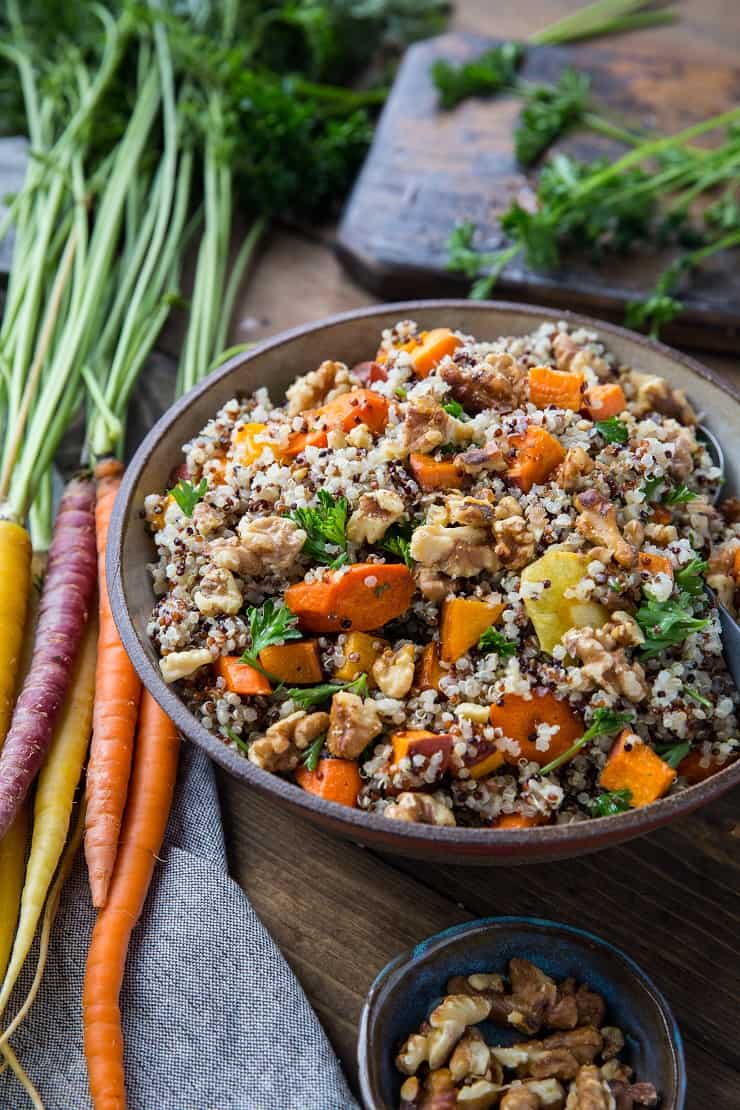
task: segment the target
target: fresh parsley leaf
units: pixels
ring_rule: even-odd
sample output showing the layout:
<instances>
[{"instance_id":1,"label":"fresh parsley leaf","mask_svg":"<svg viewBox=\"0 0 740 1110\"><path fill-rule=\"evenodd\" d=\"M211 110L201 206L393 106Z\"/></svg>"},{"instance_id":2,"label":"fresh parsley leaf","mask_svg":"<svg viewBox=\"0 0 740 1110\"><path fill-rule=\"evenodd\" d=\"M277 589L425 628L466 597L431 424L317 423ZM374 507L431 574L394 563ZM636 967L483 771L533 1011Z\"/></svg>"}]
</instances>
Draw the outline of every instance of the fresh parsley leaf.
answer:
<instances>
[{"instance_id":1,"label":"fresh parsley leaf","mask_svg":"<svg viewBox=\"0 0 740 1110\"><path fill-rule=\"evenodd\" d=\"M318 765L321 753L326 738L325 734L321 734L309 745L304 754L301 761L306 768L310 771L315 771Z\"/></svg>"},{"instance_id":2,"label":"fresh parsley leaf","mask_svg":"<svg viewBox=\"0 0 740 1110\"><path fill-rule=\"evenodd\" d=\"M194 487L187 479L181 479L174 488L167 491L174 499L182 511L188 518L192 517L195 506L202 500L206 493L208 486L207 481L204 477L198 485Z\"/></svg>"},{"instance_id":3,"label":"fresh parsley leaf","mask_svg":"<svg viewBox=\"0 0 740 1110\"><path fill-rule=\"evenodd\" d=\"M630 790L622 789L617 791L601 793L587 802L587 806L590 811L592 817L604 817L627 811L630 807L632 795Z\"/></svg>"},{"instance_id":4,"label":"fresh parsley leaf","mask_svg":"<svg viewBox=\"0 0 740 1110\"><path fill-rule=\"evenodd\" d=\"M681 643L692 633L703 630L708 624L707 619L695 617L691 610L691 596L687 593L681 593L678 598L659 602L648 596L634 615L645 637L645 641L639 649L644 658L651 658Z\"/></svg>"},{"instance_id":5,"label":"fresh parsley leaf","mask_svg":"<svg viewBox=\"0 0 740 1110\"><path fill-rule=\"evenodd\" d=\"M600 435L609 443L618 443L623 444L628 441L629 435L627 426L615 416L603 420L597 421L595 425Z\"/></svg>"},{"instance_id":6,"label":"fresh parsley leaf","mask_svg":"<svg viewBox=\"0 0 740 1110\"><path fill-rule=\"evenodd\" d=\"M318 506L297 508L286 515L307 533L307 537L302 552L320 563L336 569L348 561L346 529L349 507L346 498L340 497L335 500L329 492L322 489L317 492Z\"/></svg>"},{"instance_id":7,"label":"fresh parsley leaf","mask_svg":"<svg viewBox=\"0 0 740 1110\"><path fill-rule=\"evenodd\" d=\"M587 75L569 68L564 70L555 86L542 85L524 86L524 105L514 131L514 141L517 160L524 166L531 166L542 153L566 131L580 122L588 108L590 84L590 79Z\"/></svg>"},{"instance_id":8,"label":"fresh parsley leaf","mask_svg":"<svg viewBox=\"0 0 740 1110\"><path fill-rule=\"evenodd\" d=\"M270 646L302 638L297 626L298 619L282 601L277 606L271 598L260 607L249 607L245 612L250 631L250 647L243 654L240 661L262 671L258 658L261 651Z\"/></svg>"},{"instance_id":9,"label":"fresh parsley leaf","mask_svg":"<svg viewBox=\"0 0 740 1110\"><path fill-rule=\"evenodd\" d=\"M226 725L221 725L221 730L238 749L242 754L247 755L249 750L249 745L232 729Z\"/></svg>"},{"instance_id":10,"label":"fresh parsley leaf","mask_svg":"<svg viewBox=\"0 0 740 1110\"><path fill-rule=\"evenodd\" d=\"M646 502L652 501L658 490L665 480L663 477L652 477L647 479L641 487L641 491L644 495Z\"/></svg>"},{"instance_id":11,"label":"fresh parsley leaf","mask_svg":"<svg viewBox=\"0 0 740 1110\"><path fill-rule=\"evenodd\" d=\"M707 562L699 558L694 558L685 566L676 572L675 580L679 590L693 597L701 597L704 592L704 582L703 575L708 566Z\"/></svg>"},{"instance_id":12,"label":"fresh parsley leaf","mask_svg":"<svg viewBox=\"0 0 740 1110\"><path fill-rule=\"evenodd\" d=\"M706 708L711 708L712 703L705 697L692 687L685 685L683 688L686 695L696 702L698 704Z\"/></svg>"},{"instance_id":13,"label":"fresh parsley leaf","mask_svg":"<svg viewBox=\"0 0 740 1110\"><path fill-rule=\"evenodd\" d=\"M480 637L477 646L479 651L486 653L496 652L502 658L509 658L516 655L517 647L516 643L506 637L499 631L491 627L485 630Z\"/></svg>"},{"instance_id":14,"label":"fresh parsley leaf","mask_svg":"<svg viewBox=\"0 0 740 1110\"><path fill-rule=\"evenodd\" d=\"M395 388L394 392L395 396L402 400L406 400L408 393L406 389L400 386Z\"/></svg>"},{"instance_id":15,"label":"fresh parsley leaf","mask_svg":"<svg viewBox=\"0 0 740 1110\"><path fill-rule=\"evenodd\" d=\"M442 59L436 60L431 69L432 80L439 94L440 105L448 111L471 96L491 95L513 85L524 51L520 43L505 42L489 50L475 59L456 65Z\"/></svg>"},{"instance_id":16,"label":"fresh parsley leaf","mask_svg":"<svg viewBox=\"0 0 740 1110\"><path fill-rule=\"evenodd\" d=\"M289 688L285 690L286 695L294 702L299 709L307 709L326 702L337 692L346 691L364 697L367 693L367 675L363 673L351 682L345 683L332 683L320 684L310 687L301 687Z\"/></svg>"},{"instance_id":17,"label":"fresh parsley leaf","mask_svg":"<svg viewBox=\"0 0 740 1110\"><path fill-rule=\"evenodd\" d=\"M664 504L668 506L674 506L689 503L698 497L697 493L691 490L683 483L667 494L664 500Z\"/></svg>"},{"instance_id":18,"label":"fresh parsley leaf","mask_svg":"<svg viewBox=\"0 0 740 1110\"><path fill-rule=\"evenodd\" d=\"M454 400L442 404L441 407L450 415L461 420L466 420L467 416L462 405L458 402Z\"/></svg>"},{"instance_id":19,"label":"fresh parsley leaf","mask_svg":"<svg viewBox=\"0 0 740 1110\"><path fill-rule=\"evenodd\" d=\"M657 749L659 755L662 760L675 770L691 749L691 744L687 741L667 748Z\"/></svg>"},{"instance_id":20,"label":"fresh parsley leaf","mask_svg":"<svg viewBox=\"0 0 740 1110\"><path fill-rule=\"evenodd\" d=\"M542 768L540 774L545 775L556 769L569 760L582 748L592 740L600 736L616 732L634 720L634 713L618 713L611 709L600 707L595 710L591 725L577 741L568 749Z\"/></svg>"},{"instance_id":21,"label":"fresh parsley leaf","mask_svg":"<svg viewBox=\"0 0 740 1110\"><path fill-rule=\"evenodd\" d=\"M625 583L615 577L610 577L607 583L610 590L618 594L624 591L625 587Z\"/></svg>"},{"instance_id":22,"label":"fresh parsley leaf","mask_svg":"<svg viewBox=\"0 0 740 1110\"><path fill-rule=\"evenodd\" d=\"M410 553L411 537L413 533L413 527L410 522L393 524L385 533L380 544L382 548L392 554L399 556L409 569L413 568L414 561Z\"/></svg>"},{"instance_id":23,"label":"fresh parsley leaf","mask_svg":"<svg viewBox=\"0 0 740 1110\"><path fill-rule=\"evenodd\" d=\"M454 455L458 453L459 449L458 445L452 443L444 444L437 448L437 450L442 456Z\"/></svg>"},{"instance_id":24,"label":"fresh parsley leaf","mask_svg":"<svg viewBox=\"0 0 740 1110\"><path fill-rule=\"evenodd\" d=\"M473 299L487 299L501 272L508 261L519 252L516 246L489 252L479 252L473 244L477 226L468 220L457 225L449 235L446 244L448 254L446 265L448 270L462 273L471 280L475 279L469 296ZM479 276L485 270L489 272Z\"/></svg>"}]
</instances>

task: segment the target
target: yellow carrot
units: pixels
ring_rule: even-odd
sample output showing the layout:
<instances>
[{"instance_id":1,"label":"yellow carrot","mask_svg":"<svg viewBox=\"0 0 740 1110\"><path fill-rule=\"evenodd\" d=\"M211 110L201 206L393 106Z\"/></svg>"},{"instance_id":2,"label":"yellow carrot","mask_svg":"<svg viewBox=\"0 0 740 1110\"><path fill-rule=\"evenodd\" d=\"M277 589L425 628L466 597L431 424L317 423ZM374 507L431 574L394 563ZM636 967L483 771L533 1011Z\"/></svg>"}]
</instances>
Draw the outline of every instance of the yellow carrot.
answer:
<instances>
[{"instance_id":1,"label":"yellow carrot","mask_svg":"<svg viewBox=\"0 0 740 1110\"><path fill-rule=\"evenodd\" d=\"M11 956L0 991L0 1015L4 1010L32 943L47 893L66 841L75 793L82 771L91 732L97 641L97 625L95 620L89 620L72 674L70 686L45 763L40 773L35 797L32 841L21 901L20 917Z\"/></svg>"},{"instance_id":2,"label":"yellow carrot","mask_svg":"<svg viewBox=\"0 0 740 1110\"><path fill-rule=\"evenodd\" d=\"M29 594L31 589L31 543L27 530L11 521L0 521L0 745L7 732L15 699Z\"/></svg>"},{"instance_id":3,"label":"yellow carrot","mask_svg":"<svg viewBox=\"0 0 740 1110\"><path fill-rule=\"evenodd\" d=\"M27 807L24 805L0 844L0 890L3 894L0 898L0 977L3 976L8 965L17 923L25 866L27 834L28 830Z\"/></svg>"}]
</instances>

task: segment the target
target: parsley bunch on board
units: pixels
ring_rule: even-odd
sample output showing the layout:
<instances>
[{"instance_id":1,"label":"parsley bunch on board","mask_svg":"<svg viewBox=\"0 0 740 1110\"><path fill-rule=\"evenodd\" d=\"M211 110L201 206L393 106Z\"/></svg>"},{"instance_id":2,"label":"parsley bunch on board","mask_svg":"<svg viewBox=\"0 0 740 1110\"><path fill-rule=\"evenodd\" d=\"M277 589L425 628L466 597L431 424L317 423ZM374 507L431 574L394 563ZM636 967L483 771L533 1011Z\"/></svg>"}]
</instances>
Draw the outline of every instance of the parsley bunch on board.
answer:
<instances>
[{"instance_id":1,"label":"parsley bunch on board","mask_svg":"<svg viewBox=\"0 0 740 1110\"><path fill-rule=\"evenodd\" d=\"M460 64L451 63L443 59L439 59L433 63L431 71L432 78L438 93L441 107L450 110L469 97L490 95L512 87L519 67L524 57L524 48L520 43L505 42L494 47L475 58Z\"/></svg>"}]
</instances>

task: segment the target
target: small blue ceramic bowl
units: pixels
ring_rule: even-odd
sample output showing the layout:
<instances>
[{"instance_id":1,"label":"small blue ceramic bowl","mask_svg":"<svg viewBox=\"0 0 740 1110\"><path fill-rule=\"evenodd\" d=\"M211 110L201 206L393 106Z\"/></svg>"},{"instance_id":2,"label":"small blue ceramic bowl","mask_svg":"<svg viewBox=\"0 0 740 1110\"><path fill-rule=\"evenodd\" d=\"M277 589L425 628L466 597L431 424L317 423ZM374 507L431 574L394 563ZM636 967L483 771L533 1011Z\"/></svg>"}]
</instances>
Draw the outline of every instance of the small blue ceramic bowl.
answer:
<instances>
[{"instance_id":1,"label":"small blue ceramic bowl","mask_svg":"<svg viewBox=\"0 0 740 1110\"><path fill-rule=\"evenodd\" d=\"M363 1008L358 1041L358 1060L361 1092L367 1110L397 1110L401 1080L393 1059L401 1042L422 1023L443 995L447 980L454 975L481 972L505 972L511 957L527 958L558 981L571 976L600 993L607 1004L608 1022L621 1028L626 1038L625 1060L635 1069L637 1079L654 1083L662 1097L659 1110L684 1110L686 1090L685 1065L680 1031L665 999L641 968L630 958L603 939L582 930L554 922L532 918L499 917L465 923L428 938L390 962L375 979ZM483 1024L481 1030L488 1043L514 1043L522 1034Z\"/></svg>"}]
</instances>

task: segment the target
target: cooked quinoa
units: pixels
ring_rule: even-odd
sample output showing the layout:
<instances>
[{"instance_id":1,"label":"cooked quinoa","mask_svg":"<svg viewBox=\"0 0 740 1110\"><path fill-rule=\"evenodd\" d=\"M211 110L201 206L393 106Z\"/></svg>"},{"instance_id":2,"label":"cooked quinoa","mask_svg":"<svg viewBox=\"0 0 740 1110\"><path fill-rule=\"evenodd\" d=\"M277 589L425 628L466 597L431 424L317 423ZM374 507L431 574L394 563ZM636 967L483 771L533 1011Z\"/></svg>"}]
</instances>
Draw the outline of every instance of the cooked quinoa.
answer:
<instances>
[{"instance_id":1,"label":"cooked quinoa","mask_svg":"<svg viewBox=\"0 0 740 1110\"><path fill-rule=\"evenodd\" d=\"M426 333L405 320L383 333L375 359L351 368L331 360L297 379L281 399L263 390L228 402L188 445L171 491L148 496L145 510L158 555L151 568L157 601L148 626L163 672L205 727L264 769L292 777L307 790L399 820L479 828L573 822L644 804L706 778L738 755L737 692L723 660L715 597L734 607L740 553L740 504L731 499L716 507L720 475L701 437L689 400L666 381L619 363L594 332L546 323L527 336L482 340L442 328ZM276 614L271 647L256 657L252 638Z\"/></svg>"}]
</instances>

